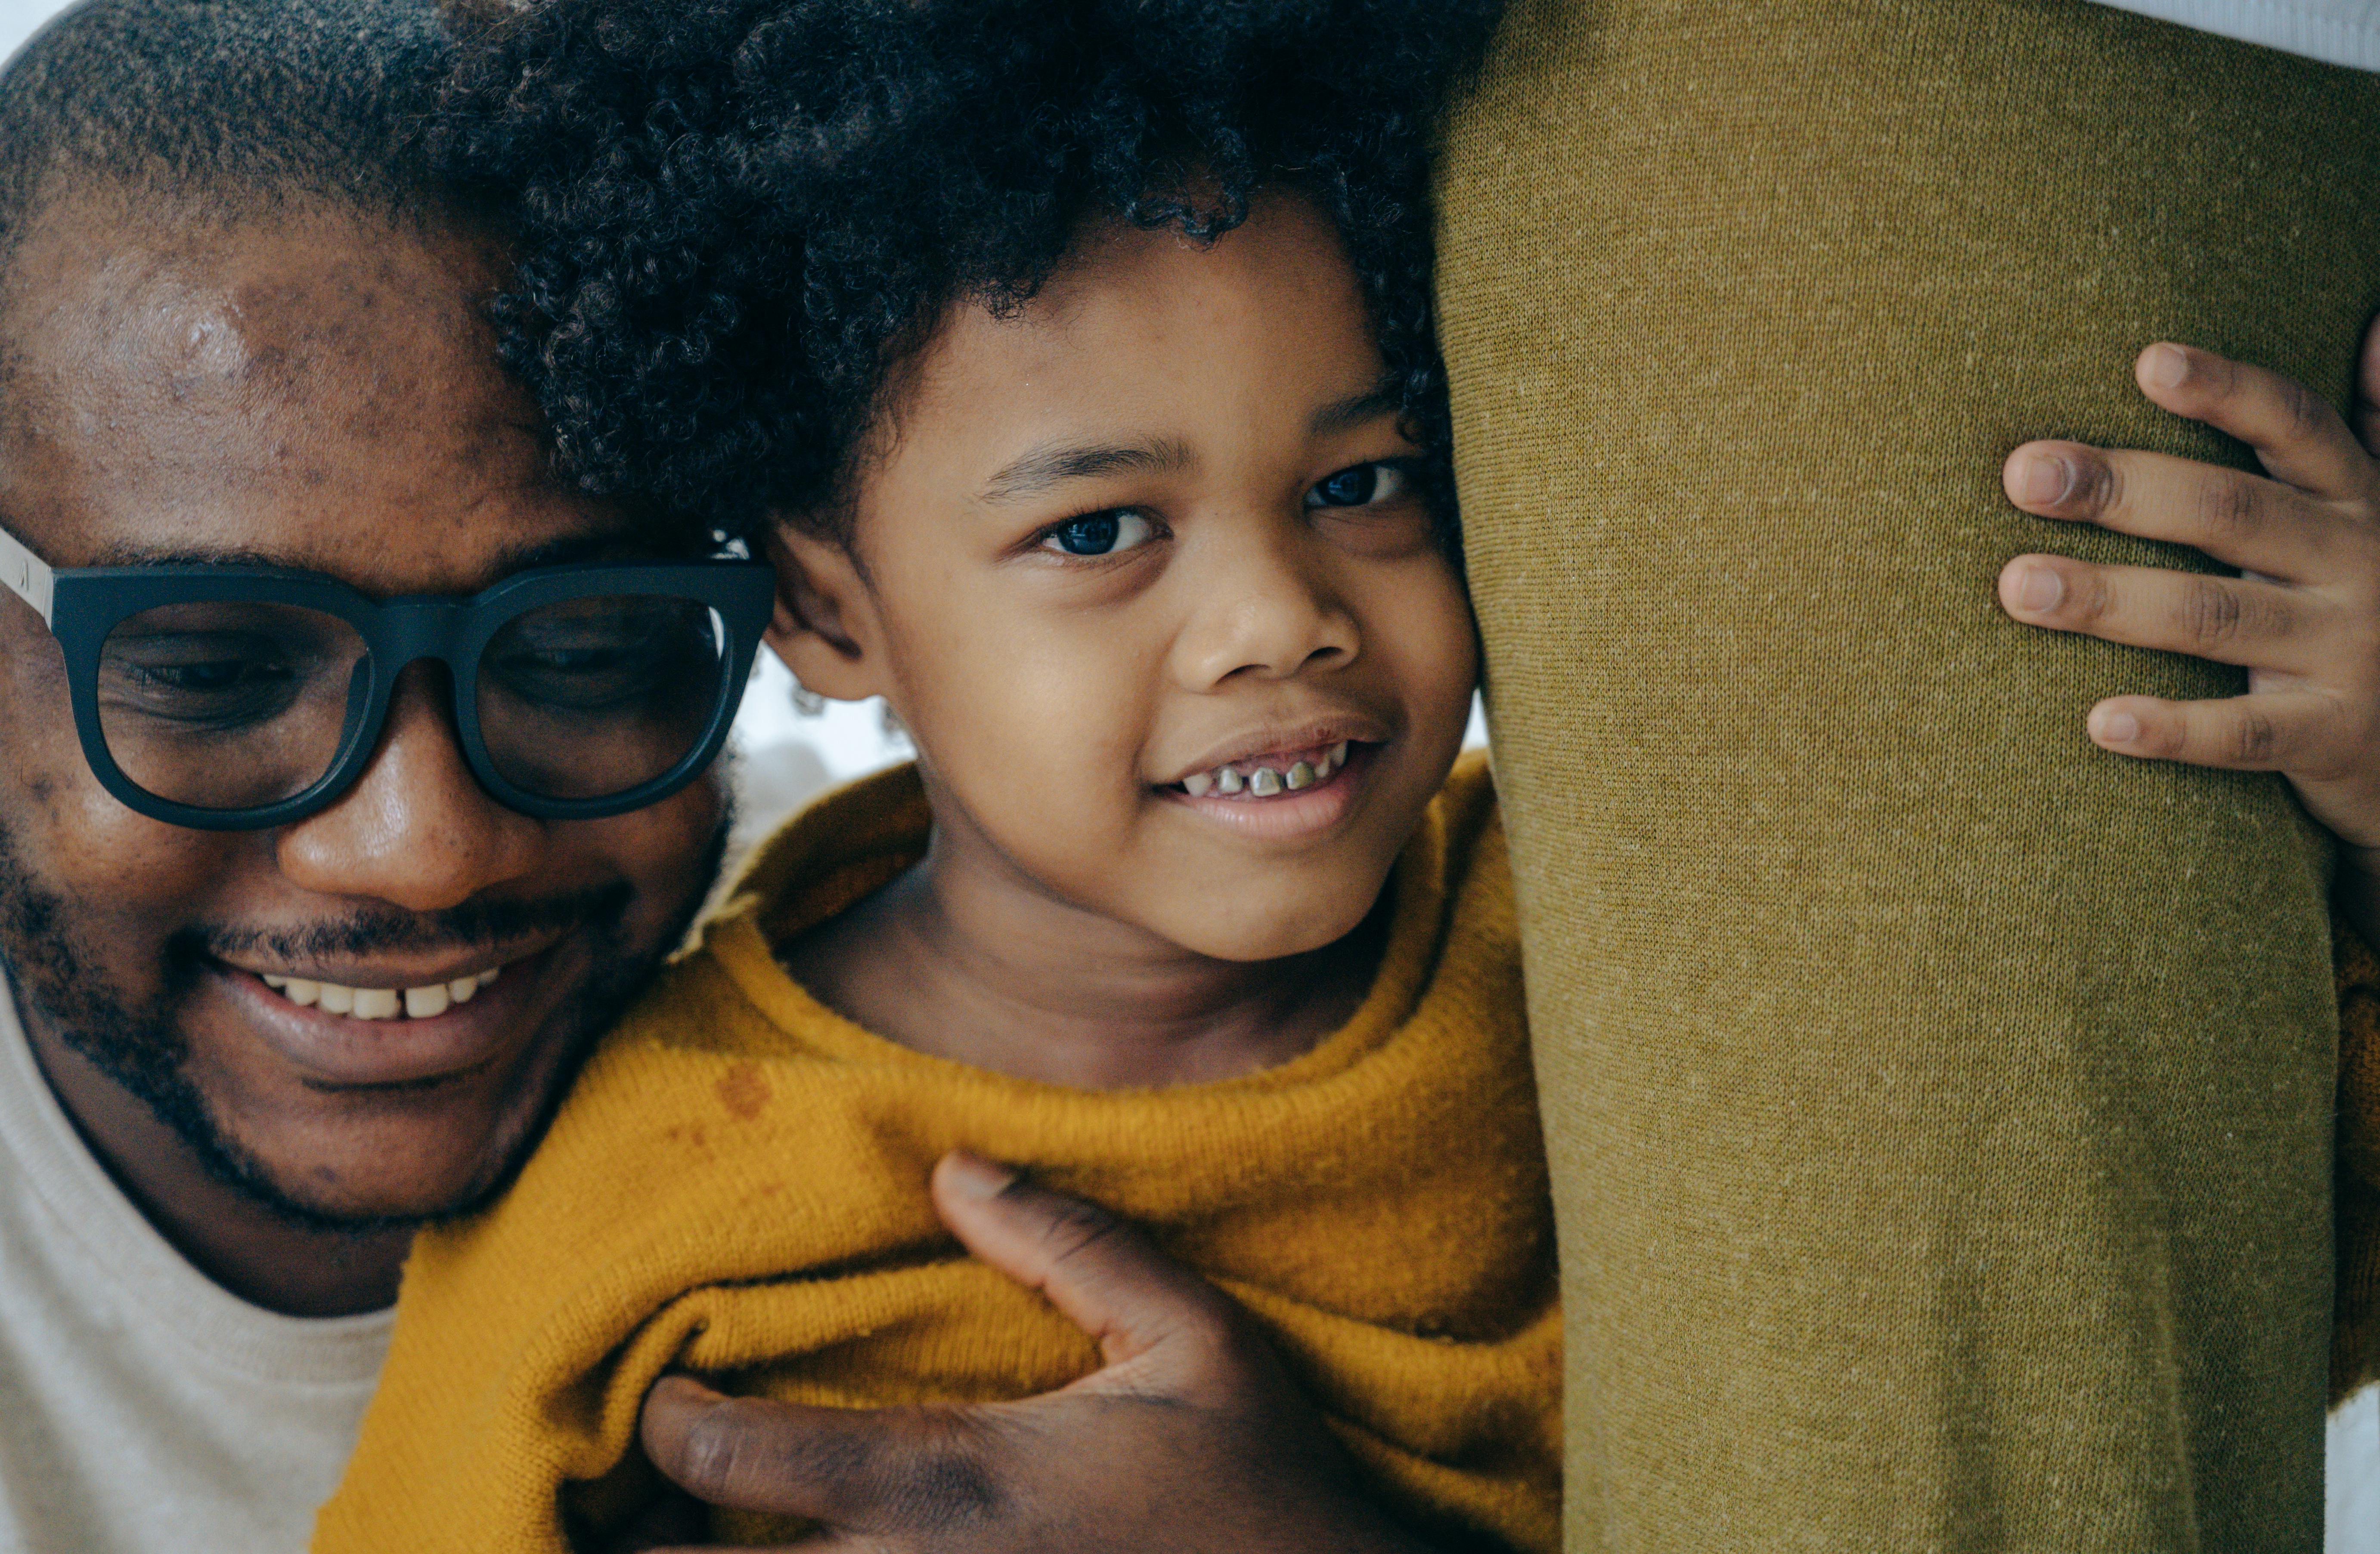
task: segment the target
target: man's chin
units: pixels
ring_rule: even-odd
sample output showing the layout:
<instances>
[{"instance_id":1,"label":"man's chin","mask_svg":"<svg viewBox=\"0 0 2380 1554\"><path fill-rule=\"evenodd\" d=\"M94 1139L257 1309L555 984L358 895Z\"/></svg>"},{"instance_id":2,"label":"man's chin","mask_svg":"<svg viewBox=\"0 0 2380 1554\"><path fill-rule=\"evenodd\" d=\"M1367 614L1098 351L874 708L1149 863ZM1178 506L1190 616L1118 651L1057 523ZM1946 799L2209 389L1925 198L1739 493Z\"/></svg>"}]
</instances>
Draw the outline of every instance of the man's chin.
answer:
<instances>
[{"instance_id":1,"label":"man's chin","mask_svg":"<svg viewBox=\"0 0 2380 1554\"><path fill-rule=\"evenodd\" d=\"M485 1205L510 1181L536 1142L544 1110L492 1129L458 1119L443 1139L413 1129L408 1138L344 1137L335 1150L312 1147L316 1138L249 1131L237 1118L218 1119L192 1090L182 1104L158 1105L156 1096L144 1097L210 1178L287 1226L313 1232L361 1237L410 1229L467 1214Z\"/></svg>"}]
</instances>

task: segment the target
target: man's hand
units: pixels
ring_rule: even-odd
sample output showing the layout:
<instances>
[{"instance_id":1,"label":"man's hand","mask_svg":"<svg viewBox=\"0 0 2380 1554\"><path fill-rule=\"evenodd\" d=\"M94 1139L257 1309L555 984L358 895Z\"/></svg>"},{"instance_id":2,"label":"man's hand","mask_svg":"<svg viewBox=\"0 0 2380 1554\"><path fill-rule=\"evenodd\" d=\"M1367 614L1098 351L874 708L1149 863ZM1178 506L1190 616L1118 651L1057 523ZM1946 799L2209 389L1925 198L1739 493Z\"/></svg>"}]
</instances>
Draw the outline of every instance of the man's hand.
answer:
<instances>
[{"instance_id":1,"label":"man's hand","mask_svg":"<svg viewBox=\"0 0 2380 1554\"><path fill-rule=\"evenodd\" d=\"M2050 442L2020 446L2003 469L2007 494L2027 512L2192 546L2243 572L2235 578L2025 554L2009 563L1999 577L1999 600L2017 620L2248 668L2248 694L2220 700L2178 702L2139 696L2110 698L2090 710L2087 732L2100 747L2125 755L2286 774L2309 811L2347 844L2340 902L2367 938L2380 931L2380 465L2333 409L2302 386L2273 373L2177 345L2152 346L2135 366L2141 390L2164 408L2213 425L2252 446L2266 477L2153 454ZM2363 381L2367 399L2380 390L2380 331L2366 339ZM2380 435L2380 413L2367 408L2362 424Z\"/></svg>"},{"instance_id":2,"label":"man's hand","mask_svg":"<svg viewBox=\"0 0 2380 1554\"><path fill-rule=\"evenodd\" d=\"M801 1548L908 1554L1422 1554L1422 1548L1361 1498L1349 1465L1319 1418L1231 1302L1101 1210L1038 1189L1011 1172L960 1154L941 1161L931 1184L939 1213L974 1255L1039 1293L1100 1342L1105 1367L1059 1392L1013 1404L849 1411L724 1397L682 1376L665 1378L650 1393L641 1421L644 1446L663 1474L706 1504L814 1518L827 1528Z\"/></svg>"}]
</instances>

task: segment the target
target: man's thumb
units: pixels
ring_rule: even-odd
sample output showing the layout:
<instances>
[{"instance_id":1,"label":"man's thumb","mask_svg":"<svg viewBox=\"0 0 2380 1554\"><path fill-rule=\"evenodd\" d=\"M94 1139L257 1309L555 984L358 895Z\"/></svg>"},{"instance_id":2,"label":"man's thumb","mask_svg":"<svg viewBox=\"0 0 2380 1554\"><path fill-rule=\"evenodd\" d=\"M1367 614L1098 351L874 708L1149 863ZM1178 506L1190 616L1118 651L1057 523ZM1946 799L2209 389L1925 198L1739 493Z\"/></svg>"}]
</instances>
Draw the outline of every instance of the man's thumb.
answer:
<instances>
[{"instance_id":1,"label":"man's thumb","mask_svg":"<svg viewBox=\"0 0 2380 1554\"><path fill-rule=\"evenodd\" d=\"M955 1151L939 1161L932 1177L932 1197L944 1222L967 1248L987 1264L1045 1296L1060 1312L1098 1341L1109 1366L1159 1352L1179 1350L1185 1364L1212 1359L1215 1347L1229 1342L1236 1311L1218 1289L1160 1253L1144 1236L1100 1208L1040 1188L1017 1172Z\"/></svg>"}]
</instances>

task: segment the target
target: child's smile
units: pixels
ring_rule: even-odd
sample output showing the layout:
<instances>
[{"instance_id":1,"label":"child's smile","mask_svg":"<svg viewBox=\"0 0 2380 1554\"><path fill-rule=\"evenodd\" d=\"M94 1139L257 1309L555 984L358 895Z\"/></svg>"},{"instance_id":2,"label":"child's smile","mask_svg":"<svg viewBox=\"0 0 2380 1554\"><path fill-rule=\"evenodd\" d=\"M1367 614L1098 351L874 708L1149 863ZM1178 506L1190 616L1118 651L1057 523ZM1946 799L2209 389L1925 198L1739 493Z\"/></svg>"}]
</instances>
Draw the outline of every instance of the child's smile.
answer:
<instances>
[{"instance_id":1,"label":"child's smile","mask_svg":"<svg viewBox=\"0 0 2380 1554\"><path fill-rule=\"evenodd\" d=\"M1246 754L1199 762L1199 768L1160 790L1209 823L1228 827L1240 836L1275 842L1304 840L1329 832L1354 811L1378 739L1358 739L1349 727L1334 726L1283 737L1267 736L1235 742L1253 748Z\"/></svg>"}]
</instances>

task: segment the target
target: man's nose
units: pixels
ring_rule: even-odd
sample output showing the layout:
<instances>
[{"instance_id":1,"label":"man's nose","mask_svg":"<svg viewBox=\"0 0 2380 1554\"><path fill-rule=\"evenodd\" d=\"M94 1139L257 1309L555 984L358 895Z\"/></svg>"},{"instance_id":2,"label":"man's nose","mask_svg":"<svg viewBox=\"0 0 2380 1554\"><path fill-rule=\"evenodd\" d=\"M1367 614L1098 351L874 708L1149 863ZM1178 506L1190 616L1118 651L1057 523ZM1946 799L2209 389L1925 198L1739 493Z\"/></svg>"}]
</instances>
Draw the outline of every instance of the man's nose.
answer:
<instances>
[{"instance_id":1,"label":"man's nose","mask_svg":"<svg viewBox=\"0 0 2380 1554\"><path fill-rule=\"evenodd\" d=\"M1215 688L1233 678L1285 679L1309 670L1343 668L1360 653L1361 640L1355 619L1335 591L1321 559L1292 539L1271 544L1217 546L1214 568L1201 568L1196 588L1201 602L1189 626L1175 639L1174 669L1182 683L1196 689Z\"/></svg>"},{"instance_id":2,"label":"man's nose","mask_svg":"<svg viewBox=\"0 0 2380 1554\"><path fill-rule=\"evenodd\" d=\"M327 808L282 831L276 849L283 876L305 889L324 894L372 898L418 913L451 907L494 885L524 876L535 867L546 844L543 825L497 804L473 778L449 719L440 674L429 663L416 663L400 676L373 759L356 785Z\"/></svg>"}]
</instances>

